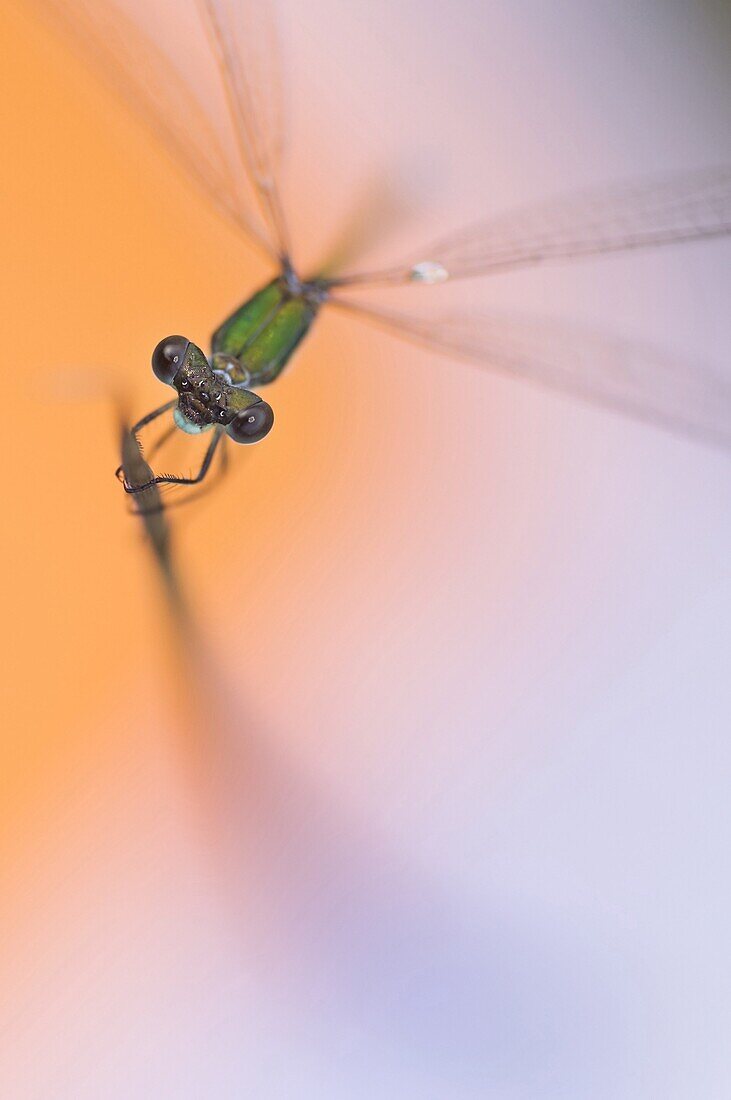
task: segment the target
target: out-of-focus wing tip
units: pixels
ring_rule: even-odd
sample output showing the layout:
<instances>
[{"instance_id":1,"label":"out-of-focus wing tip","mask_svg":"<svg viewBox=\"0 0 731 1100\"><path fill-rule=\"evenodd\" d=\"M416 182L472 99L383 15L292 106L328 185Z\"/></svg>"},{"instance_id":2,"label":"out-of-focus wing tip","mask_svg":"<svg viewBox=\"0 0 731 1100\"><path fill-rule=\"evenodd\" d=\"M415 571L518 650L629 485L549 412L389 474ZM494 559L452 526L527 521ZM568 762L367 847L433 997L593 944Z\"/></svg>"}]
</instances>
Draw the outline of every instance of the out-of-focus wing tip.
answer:
<instances>
[{"instance_id":1,"label":"out-of-focus wing tip","mask_svg":"<svg viewBox=\"0 0 731 1100\"><path fill-rule=\"evenodd\" d=\"M132 502L132 509L141 518L147 537L162 568L167 572L171 572L170 543L170 533L158 485L152 485L139 493L128 495L127 499ZM131 486L143 486L154 477L154 473L144 457L138 440L130 430L128 422L121 416L119 421L120 437L121 465L127 483Z\"/></svg>"}]
</instances>

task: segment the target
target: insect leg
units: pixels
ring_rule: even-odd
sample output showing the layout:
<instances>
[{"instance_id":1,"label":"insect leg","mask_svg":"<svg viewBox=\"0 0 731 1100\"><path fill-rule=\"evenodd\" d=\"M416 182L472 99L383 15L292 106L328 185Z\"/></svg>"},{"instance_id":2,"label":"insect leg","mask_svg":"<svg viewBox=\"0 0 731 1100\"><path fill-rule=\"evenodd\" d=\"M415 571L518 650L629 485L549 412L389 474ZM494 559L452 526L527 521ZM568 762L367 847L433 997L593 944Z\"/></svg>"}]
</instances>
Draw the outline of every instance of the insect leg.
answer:
<instances>
[{"instance_id":1,"label":"insect leg","mask_svg":"<svg viewBox=\"0 0 731 1100\"><path fill-rule=\"evenodd\" d=\"M150 488L153 484L165 484L192 485L200 483L206 475L210 466L218 446L224 434L217 431L205 454L198 474L194 477L179 477L172 475L158 475L146 483L138 486L131 486L126 481L122 482L127 493L138 493Z\"/></svg>"},{"instance_id":2,"label":"insect leg","mask_svg":"<svg viewBox=\"0 0 731 1100\"><path fill-rule=\"evenodd\" d=\"M129 433L135 437L140 430L159 416L173 407L177 402L177 398L150 412L144 417L129 429ZM127 483L124 474L123 465L120 465L115 471L115 475L124 485L127 490ZM159 441L155 449L163 442Z\"/></svg>"},{"instance_id":3,"label":"insect leg","mask_svg":"<svg viewBox=\"0 0 731 1100\"><path fill-rule=\"evenodd\" d=\"M163 413L167 411L177 404L177 397L149 413L134 425L130 428L131 433L135 434Z\"/></svg>"}]
</instances>

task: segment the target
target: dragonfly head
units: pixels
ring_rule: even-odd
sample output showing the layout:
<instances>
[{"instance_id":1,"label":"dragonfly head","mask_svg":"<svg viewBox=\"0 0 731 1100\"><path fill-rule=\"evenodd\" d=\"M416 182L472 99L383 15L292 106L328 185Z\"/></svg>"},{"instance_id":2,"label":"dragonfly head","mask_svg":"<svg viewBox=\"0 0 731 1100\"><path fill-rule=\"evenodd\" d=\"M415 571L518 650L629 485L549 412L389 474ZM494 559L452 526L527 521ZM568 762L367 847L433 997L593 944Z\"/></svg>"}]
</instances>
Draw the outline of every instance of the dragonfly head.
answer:
<instances>
[{"instance_id":1,"label":"dragonfly head","mask_svg":"<svg viewBox=\"0 0 731 1100\"><path fill-rule=\"evenodd\" d=\"M160 380L174 388L179 396L174 415L176 425L185 432L195 434L208 430L215 426L223 427L234 441L242 443L256 443L270 432L274 420L273 409L257 395L241 386L231 384L225 372L214 370L201 349L184 337L173 335L162 340L156 347L152 356L153 371Z\"/></svg>"}]
</instances>

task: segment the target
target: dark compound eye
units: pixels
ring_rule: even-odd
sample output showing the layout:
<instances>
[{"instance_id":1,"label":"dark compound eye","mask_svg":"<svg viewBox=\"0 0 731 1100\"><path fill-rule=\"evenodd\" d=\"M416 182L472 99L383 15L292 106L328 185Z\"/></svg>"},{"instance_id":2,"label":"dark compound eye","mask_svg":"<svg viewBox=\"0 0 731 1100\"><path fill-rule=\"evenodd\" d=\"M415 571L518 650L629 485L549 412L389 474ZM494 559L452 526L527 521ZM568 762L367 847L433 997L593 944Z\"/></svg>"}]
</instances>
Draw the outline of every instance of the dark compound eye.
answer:
<instances>
[{"instance_id":1,"label":"dark compound eye","mask_svg":"<svg viewBox=\"0 0 731 1100\"><path fill-rule=\"evenodd\" d=\"M174 335L166 338L157 345L152 354L152 368L157 378L165 384L172 384L174 378L182 364L189 341L182 336Z\"/></svg>"},{"instance_id":2,"label":"dark compound eye","mask_svg":"<svg viewBox=\"0 0 731 1100\"><path fill-rule=\"evenodd\" d=\"M236 415L227 428L228 433L235 442L248 444L258 442L268 434L274 424L274 415L271 406L263 400Z\"/></svg>"}]
</instances>

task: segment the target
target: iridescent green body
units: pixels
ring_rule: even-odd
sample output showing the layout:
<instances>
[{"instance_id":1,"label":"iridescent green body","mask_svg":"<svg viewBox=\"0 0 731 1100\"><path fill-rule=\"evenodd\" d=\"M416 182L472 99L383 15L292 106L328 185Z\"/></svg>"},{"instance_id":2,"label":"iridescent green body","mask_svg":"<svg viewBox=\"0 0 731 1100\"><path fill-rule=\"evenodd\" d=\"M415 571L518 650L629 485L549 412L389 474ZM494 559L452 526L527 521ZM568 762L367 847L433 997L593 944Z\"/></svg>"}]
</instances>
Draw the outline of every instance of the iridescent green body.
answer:
<instances>
[{"instance_id":1,"label":"iridescent green body","mask_svg":"<svg viewBox=\"0 0 731 1100\"><path fill-rule=\"evenodd\" d=\"M268 284L244 303L217 329L212 338L212 355L234 357L249 374L248 385L255 389L276 379L311 326L325 295L323 286L316 281L309 283L302 282L292 275L286 273Z\"/></svg>"}]
</instances>

